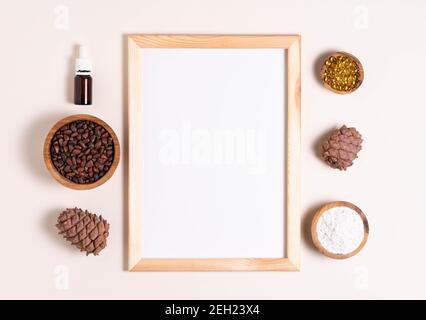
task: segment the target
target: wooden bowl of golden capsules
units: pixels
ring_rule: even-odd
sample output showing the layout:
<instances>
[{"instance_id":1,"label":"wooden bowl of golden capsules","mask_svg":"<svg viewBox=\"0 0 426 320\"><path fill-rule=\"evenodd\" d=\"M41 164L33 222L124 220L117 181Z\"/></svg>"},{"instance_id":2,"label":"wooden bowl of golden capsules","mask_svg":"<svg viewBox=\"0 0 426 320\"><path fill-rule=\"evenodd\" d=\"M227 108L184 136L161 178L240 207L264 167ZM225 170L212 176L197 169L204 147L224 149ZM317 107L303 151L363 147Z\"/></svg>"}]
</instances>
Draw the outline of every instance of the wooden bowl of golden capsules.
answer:
<instances>
[{"instance_id":1,"label":"wooden bowl of golden capsules","mask_svg":"<svg viewBox=\"0 0 426 320\"><path fill-rule=\"evenodd\" d=\"M362 65L356 57L346 52L336 52L326 57L322 65L320 74L321 80L325 87L334 92L340 94L347 94L355 91L362 84L364 77L364 73Z\"/></svg>"}]
</instances>

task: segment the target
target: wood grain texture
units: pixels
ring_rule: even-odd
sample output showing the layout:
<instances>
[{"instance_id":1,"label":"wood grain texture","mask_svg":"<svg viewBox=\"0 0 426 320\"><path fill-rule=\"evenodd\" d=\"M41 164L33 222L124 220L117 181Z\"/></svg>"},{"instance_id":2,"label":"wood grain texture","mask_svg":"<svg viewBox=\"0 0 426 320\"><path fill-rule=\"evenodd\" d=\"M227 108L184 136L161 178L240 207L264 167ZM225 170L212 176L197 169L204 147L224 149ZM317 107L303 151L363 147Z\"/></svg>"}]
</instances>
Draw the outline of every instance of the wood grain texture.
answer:
<instances>
[{"instance_id":1,"label":"wood grain texture","mask_svg":"<svg viewBox=\"0 0 426 320\"><path fill-rule=\"evenodd\" d=\"M50 173L54 178L57 181L64 186L76 190L87 190L95 188L106 182L114 173L118 165L120 158L120 146L119 141L115 133L109 125L102 120L94 116L86 114L78 114L69 116L58 121L50 130L46 137L44 145L43 154L44 161L47 168ZM114 160L108 172L100 179L90 184L81 184L75 183L67 179L60 174L55 167L51 159L50 148L52 139L55 133L63 126L78 120L86 120L94 122L106 129L113 139L114 147Z\"/></svg>"},{"instance_id":2,"label":"wood grain texture","mask_svg":"<svg viewBox=\"0 0 426 320\"><path fill-rule=\"evenodd\" d=\"M301 135L301 65L300 48L301 37L296 35L171 35L129 35L128 40L129 82L129 252L128 271L298 271L300 267L300 223ZM141 259L141 228L142 218L140 198L141 191L141 184L138 178L141 173L141 157L138 151L141 146L141 121L142 113L140 85L140 48L279 48L287 50L286 61L286 84L284 90L287 96L286 105L282 107L286 109L286 154L285 173L286 193L282 196L285 201L285 252L283 258L275 259L251 258L245 259Z\"/></svg>"},{"instance_id":3,"label":"wood grain texture","mask_svg":"<svg viewBox=\"0 0 426 320\"><path fill-rule=\"evenodd\" d=\"M218 271L298 271L298 267L293 264L289 259L285 258L279 259L141 259L130 271L136 272L139 271Z\"/></svg>"},{"instance_id":4,"label":"wood grain texture","mask_svg":"<svg viewBox=\"0 0 426 320\"><path fill-rule=\"evenodd\" d=\"M283 48L287 49L296 41L301 37L297 35L130 35L129 37L141 48Z\"/></svg>"},{"instance_id":5,"label":"wood grain texture","mask_svg":"<svg viewBox=\"0 0 426 320\"><path fill-rule=\"evenodd\" d=\"M320 77L323 84L326 88L338 94L348 94L353 92L358 89L361 85L364 79L364 70L362 65L358 58L357 58L351 54L350 54L346 52L340 51L331 54L326 57L320 71ZM340 91L333 88L328 84L324 81L324 75L326 71L325 61L327 61L331 56L337 57L341 56L345 56L350 58L354 60L358 67L360 72L360 77L358 81L358 82L354 88L348 91Z\"/></svg>"},{"instance_id":6,"label":"wood grain texture","mask_svg":"<svg viewBox=\"0 0 426 320\"><path fill-rule=\"evenodd\" d=\"M301 59L300 38L298 37L287 50L287 95L286 148L286 160L285 169L286 175L285 179L286 187L286 193L284 197L286 201L286 253L289 260L298 268L300 268L300 234L301 230L300 221L301 195Z\"/></svg>"},{"instance_id":7,"label":"wood grain texture","mask_svg":"<svg viewBox=\"0 0 426 320\"><path fill-rule=\"evenodd\" d=\"M141 237L141 213L142 207L140 197L142 192L141 181L136 177L140 177L142 160L139 151L142 145L141 132L141 121L138 120L142 118L140 83L140 52L139 47L132 38L128 38L128 131L128 143L129 147L128 154L128 165L129 171L128 184L128 215L129 213L128 222L129 241L128 258L128 268L130 269L138 263L140 259L141 245L140 241Z\"/></svg>"},{"instance_id":8,"label":"wood grain texture","mask_svg":"<svg viewBox=\"0 0 426 320\"><path fill-rule=\"evenodd\" d=\"M319 251L326 256L335 259L346 259L351 257L357 254L362 250L366 243L368 239L369 231L369 226L368 221L365 215L360 208L349 202L341 201L337 201L326 204L318 210L313 219L311 226L311 231L312 237L314 244ZM363 222L364 226L364 239L356 250L347 254L337 254L330 252L323 247L318 238L317 229L317 225L319 220L324 213L328 210L337 207L347 207L352 209L357 212L360 216Z\"/></svg>"}]
</instances>

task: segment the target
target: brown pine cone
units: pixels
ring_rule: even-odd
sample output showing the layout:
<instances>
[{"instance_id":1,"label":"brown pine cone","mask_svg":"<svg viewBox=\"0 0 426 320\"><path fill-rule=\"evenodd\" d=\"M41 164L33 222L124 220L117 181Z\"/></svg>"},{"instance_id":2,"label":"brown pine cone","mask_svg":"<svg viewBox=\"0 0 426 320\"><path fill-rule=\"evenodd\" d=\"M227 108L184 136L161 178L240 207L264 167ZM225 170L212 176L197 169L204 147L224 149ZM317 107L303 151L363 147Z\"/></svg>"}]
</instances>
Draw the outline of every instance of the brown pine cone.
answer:
<instances>
[{"instance_id":1,"label":"brown pine cone","mask_svg":"<svg viewBox=\"0 0 426 320\"><path fill-rule=\"evenodd\" d=\"M98 255L100 251L106 247L107 243L107 238L109 234L109 223L101 217L90 213L86 210L84 211L75 207L74 209L67 209L60 214L58 218L58 222L56 226L63 237L73 245L80 249L80 251L85 251L87 255L91 254Z\"/></svg>"},{"instance_id":2,"label":"brown pine cone","mask_svg":"<svg viewBox=\"0 0 426 320\"><path fill-rule=\"evenodd\" d=\"M362 138L360 133L354 128L347 128L344 124L341 128L334 131L332 133L328 140L323 143L321 153L321 157L333 168L341 170L345 170L353 164L353 160L357 158L357 153L361 150Z\"/></svg>"}]
</instances>

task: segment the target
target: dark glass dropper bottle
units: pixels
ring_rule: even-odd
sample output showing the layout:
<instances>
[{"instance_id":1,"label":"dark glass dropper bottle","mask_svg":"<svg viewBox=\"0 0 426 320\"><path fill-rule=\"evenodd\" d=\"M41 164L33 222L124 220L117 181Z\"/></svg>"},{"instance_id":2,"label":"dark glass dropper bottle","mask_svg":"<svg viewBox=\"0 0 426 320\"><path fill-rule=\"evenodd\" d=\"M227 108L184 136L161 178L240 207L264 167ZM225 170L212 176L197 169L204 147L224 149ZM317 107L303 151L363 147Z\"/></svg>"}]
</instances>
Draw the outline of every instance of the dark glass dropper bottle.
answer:
<instances>
[{"instance_id":1,"label":"dark glass dropper bottle","mask_svg":"<svg viewBox=\"0 0 426 320\"><path fill-rule=\"evenodd\" d=\"M79 56L76 60L75 65L74 92L74 105L92 105L92 75L91 77L92 69L92 65L90 60L87 54L87 48L84 46L79 46Z\"/></svg>"}]
</instances>

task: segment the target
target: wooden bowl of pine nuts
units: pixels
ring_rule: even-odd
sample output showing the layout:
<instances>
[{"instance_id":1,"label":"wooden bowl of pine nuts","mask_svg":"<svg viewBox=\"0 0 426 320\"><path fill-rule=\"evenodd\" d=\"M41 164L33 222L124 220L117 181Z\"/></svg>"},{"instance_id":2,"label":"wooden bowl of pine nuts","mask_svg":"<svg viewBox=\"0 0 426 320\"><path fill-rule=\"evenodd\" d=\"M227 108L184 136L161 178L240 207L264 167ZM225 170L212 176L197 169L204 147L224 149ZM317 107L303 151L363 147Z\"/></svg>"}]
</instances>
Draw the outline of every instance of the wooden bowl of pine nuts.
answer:
<instances>
[{"instance_id":1,"label":"wooden bowl of pine nuts","mask_svg":"<svg viewBox=\"0 0 426 320\"><path fill-rule=\"evenodd\" d=\"M83 114L77 114L65 118L58 121L50 130L45 139L43 154L46 167L55 180L66 187L77 190L86 190L94 188L103 184L112 176L118 165L120 158L120 145L117 136L109 125L102 120L91 115Z\"/></svg>"}]
</instances>

